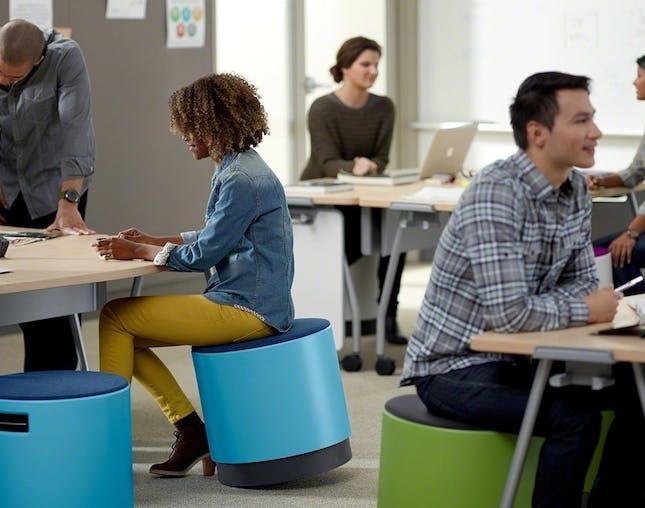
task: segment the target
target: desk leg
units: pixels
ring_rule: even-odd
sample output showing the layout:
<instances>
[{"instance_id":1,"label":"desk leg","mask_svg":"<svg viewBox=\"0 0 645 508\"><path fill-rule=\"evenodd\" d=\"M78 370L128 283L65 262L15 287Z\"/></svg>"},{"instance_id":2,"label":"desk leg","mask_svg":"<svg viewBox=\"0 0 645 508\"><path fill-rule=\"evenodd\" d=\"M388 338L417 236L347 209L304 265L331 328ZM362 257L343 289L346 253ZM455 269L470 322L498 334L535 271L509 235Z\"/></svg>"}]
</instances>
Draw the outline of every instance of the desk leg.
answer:
<instances>
[{"instance_id":1,"label":"desk leg","mask_svg":"<svg viewBox=\"0 0 645 508\"><path fill-rule=\"evenodd\" d=\"M81 371L88 371L88 363L83 341L81 327L78 313L68 316L70 322L71 328L80 364L79 367Z\"/></svg>"},{"instance_id":2,"label":"desk leg","mask_svg":"<svg viewBox=\"0 0 645 508\"><path fill-rule=\"evenodd\" d=\"M131 289L130 296L140 296L141 294L143 283L143 278L142 276L138 276L133 278L132 286Z\"/></svg>"},{"instance_id":3,"label":"desk leg","mask_svg":"<svg viewBox=\"0 0 645 508\"><path fill-rule=\"evenodd\" d=\"M352 328L353 350L354 354L360 354L361 322L361 317L360 308L349 265L345 256L344 255L343 263L344 283L348 295L352 318Z\"/></svg>"},{"instance_id":4,"label":"desk leg","mask_svg":"<svg viewBox=\"0 0 645 508\"><path fill-rule=\"evenodd\" d=\"M391 292L399 260L400 252L401 238L408 221L405 219L400 221L399 225L397 229L392 247L389 261L378 307L377 314L377 322L376 353L378 359L384 355L385 333L385 329L387 310L391 296Z\"/></svg>"},{"instance_id":5,"label":"desk leg","mask_svg":"<svg viewBox=\"0 0 645 508\"><path fill-rule=\"evenodd\" d=\"M635 194L637 193L633 192L633 191L629 193L629 197L635 217L638 215L639 204Z\"/></svg>"},{"instance_id":6,"label":"desk leg","mask_svg":"<svg viewBox=\"0 0 645 508\"><path fill-rule=\"evenodd\" d=\"M645 376L643 371L644 367L641 363L632 363L635 381L644 414L645 416Z\"/></svg>"},{"instance_id":7,"label":"desk leg","mask_svg":"<svg viewBox=\"0 0 645 508\"><path fill-rule=\"evenodd\" d=\"M514 499L518 488L528 448L532 435L535 422L542 398L543 393L553 361L549 359L541 359L538 366L532 386L517 440L501 503L499 508L513 508Z\"/></svg>"}]
</instances>

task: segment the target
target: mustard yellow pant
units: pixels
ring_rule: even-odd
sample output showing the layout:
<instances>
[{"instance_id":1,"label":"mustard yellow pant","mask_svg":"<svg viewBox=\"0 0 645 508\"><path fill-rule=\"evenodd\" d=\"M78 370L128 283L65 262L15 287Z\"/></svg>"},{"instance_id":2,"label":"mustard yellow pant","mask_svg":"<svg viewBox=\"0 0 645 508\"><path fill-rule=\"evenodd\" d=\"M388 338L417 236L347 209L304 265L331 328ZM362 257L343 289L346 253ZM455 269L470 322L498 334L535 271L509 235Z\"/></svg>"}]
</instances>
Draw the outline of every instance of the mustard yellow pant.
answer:
<instances>
[{"instance_id":1,"label":"mustard yellow pant","mask_svg":"<svg viewBox=\"0 0 645 508\"><path fill-rule=\"evenodd\" d=\"M249 312L229 306L214 303L202 295L167 295L124 298L111 301L102 308L99 323L100 370L120 375L130 382L135 377L153 397L170 422L174 423L194 411L193 406L168 369L150 348L183 345L203 346L229 343L265 337L275 333L274 329Z\"/></svg>"}]
</instances>

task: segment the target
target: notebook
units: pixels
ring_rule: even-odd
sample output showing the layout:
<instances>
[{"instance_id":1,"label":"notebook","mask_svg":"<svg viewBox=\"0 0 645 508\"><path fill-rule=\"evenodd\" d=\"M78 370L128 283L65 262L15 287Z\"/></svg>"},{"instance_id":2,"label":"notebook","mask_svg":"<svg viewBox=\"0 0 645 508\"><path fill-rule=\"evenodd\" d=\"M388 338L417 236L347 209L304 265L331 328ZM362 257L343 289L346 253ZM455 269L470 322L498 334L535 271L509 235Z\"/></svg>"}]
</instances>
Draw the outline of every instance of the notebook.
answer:
<instances>
[{"instance_id":1,"label":"notebook","mask_svg":"<svg viewBox=\"0 0 645 508\"><path fill-rule=\"evenodd\" d=\"M353 188L351 184L334 181L304 181L285 186L285 192L290 195L318 195L339 192L351 191Z\"/></svg>"},{"instance_id":2,"label":"notebook","mask_svg":"<svg viewBox=\"0 0 645 508\"><path fill-rule=\"evenodd\" d=\"M448 180L456 178L461 170L464 162L477 130L477 123L470 123L459 126L439 128L436 133L426 155L422 168L389 169L378 175L361 176L339 172L338 180L350 183L380 185L395 185L448 175Z\"/></svg>"},{"instance_id":3,"label":"notebook","mask_svg":"<svg viewBox=\"0 0 645 508\"><path fill-rule=\"evenodd\" d=\"M415 182L419 180L418 169L415 174L402 172L402 173L386 171L380 174L371 173L366 175L356 175L350 172L341 171L337 174L337 181L349 184L366 185L396 185Z\"/></svg>"}]
</instances>

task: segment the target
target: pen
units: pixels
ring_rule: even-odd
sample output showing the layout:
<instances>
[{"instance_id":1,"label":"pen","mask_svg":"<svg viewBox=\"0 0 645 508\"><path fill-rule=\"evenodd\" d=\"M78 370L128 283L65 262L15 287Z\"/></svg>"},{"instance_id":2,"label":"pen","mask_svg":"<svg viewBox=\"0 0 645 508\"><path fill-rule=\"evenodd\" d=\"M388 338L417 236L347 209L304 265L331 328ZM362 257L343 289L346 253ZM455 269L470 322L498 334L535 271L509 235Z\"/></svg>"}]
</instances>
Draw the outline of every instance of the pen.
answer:
<instances>
[{"instance_id":1,"label":"pen","mask_svg":"<svg viewBox=\"0 0 645 508\"><path fill-rule=\"evenodd\" d=\"M643 281L643 276L641 275L618 287L613 290L616 292L620 292L633 286L637 284L642 281Z\"/></svg>"}]
</instances>

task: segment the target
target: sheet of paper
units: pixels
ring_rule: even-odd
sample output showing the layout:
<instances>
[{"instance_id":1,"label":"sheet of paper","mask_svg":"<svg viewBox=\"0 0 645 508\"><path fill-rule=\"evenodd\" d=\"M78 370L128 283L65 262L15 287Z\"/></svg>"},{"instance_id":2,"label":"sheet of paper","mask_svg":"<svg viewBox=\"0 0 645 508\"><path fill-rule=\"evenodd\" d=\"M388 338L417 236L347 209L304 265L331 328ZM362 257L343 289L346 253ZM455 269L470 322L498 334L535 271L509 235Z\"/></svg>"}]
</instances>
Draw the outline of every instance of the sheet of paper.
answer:
<instances>
[{"instance_id":1,"label":"sheet of paper","mask_svg":"<svg viewBox=\"0 0 645 508\"><path fill-rule=\"evenodd\" d=\"M443 187L427 186L412 194L402 196L402 199L409 201L414 201L432 203L456 203L463 192L464 189L460 187Z\"/></svg>"},{"instance_id":2,"label":"sheet of paper","mask_svg":"<svg viewBox=\"0 0 645 508\"><path fill-rule=\"evenodd\" d=\"M635 311L639 318L641 323L645 323L645 298L640 298L637 297L628 299L628 306ZM619 308L620 311L620 305Z\"/></svg>"},{"instance_id":3,"label":"sheet of paper","mask_svg":"<svg viewBox=\"0 0 645 508\"><path fill-rule=\"evenodd\" d=\"M9 19L24 19L38 26L42 29L51 29L53 25L53 4L52 0L10 0L9 5Z\"/></svg>"},{"instance_id":4,"label":"sheet of paper","mask_svg":"<svg viewBox=\"0 0 645 508\"><path fill-rule=\"evenodd\" d=\"M107 0L106 9L106 19L145 19L146 13L146 6L147 0Z\"/></svg>"}]
</instances>

